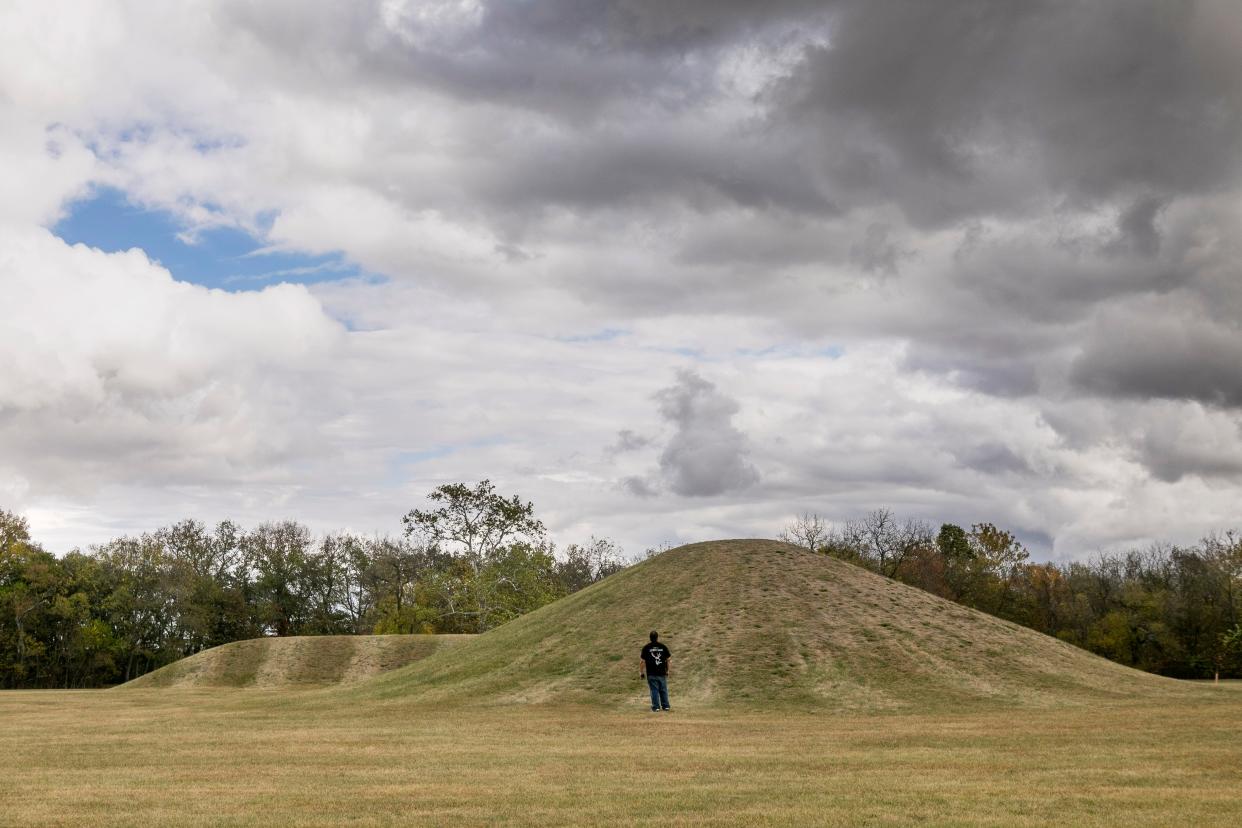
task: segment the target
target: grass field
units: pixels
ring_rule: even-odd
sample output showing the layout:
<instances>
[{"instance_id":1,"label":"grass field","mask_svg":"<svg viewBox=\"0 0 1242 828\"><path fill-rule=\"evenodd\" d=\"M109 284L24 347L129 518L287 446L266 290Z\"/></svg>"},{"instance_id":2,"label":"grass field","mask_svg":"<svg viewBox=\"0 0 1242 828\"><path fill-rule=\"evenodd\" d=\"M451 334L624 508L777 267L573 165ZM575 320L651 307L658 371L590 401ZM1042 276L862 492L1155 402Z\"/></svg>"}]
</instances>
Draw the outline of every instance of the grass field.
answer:
<instances>
[{"instance_id":1,"label":"grass field","mask_svg":"<svg viewBox=\"0 0 1242 828\"><path fill-rule=\"evenodd\" d=\"M1225 685L1193 707L1127 704L1057 710L921 715L675 711L670 715L646 713L636 686L632 710L536 705L498 708L434 707L401 701L342 706L321 692L287 693L258 690L91 692L32 691L0 693L0 821L7 825L91 825L658 824L741 825L823 824L828 825L1239 825L1242 816L1242 687Z\"/></svg>"},{"instance_id":2,"label":"grass field","mask_svg":"<svg viewBox=\"0 0 1242 828\"><path fill-rule=\"evenodd\" d=\"M767 540L700 543L665 553L481 636L373 639L315 638L242 642L207 651L116 690L0 692L0 823L20 825L367 825L371 824L688 825L1242 825L1242 684L1180 683L1124 668L1053 639L821 556ZM637 675L637 651L655 626L673 649L672 714L651 714Z\"/></svg>"}]
</instances>

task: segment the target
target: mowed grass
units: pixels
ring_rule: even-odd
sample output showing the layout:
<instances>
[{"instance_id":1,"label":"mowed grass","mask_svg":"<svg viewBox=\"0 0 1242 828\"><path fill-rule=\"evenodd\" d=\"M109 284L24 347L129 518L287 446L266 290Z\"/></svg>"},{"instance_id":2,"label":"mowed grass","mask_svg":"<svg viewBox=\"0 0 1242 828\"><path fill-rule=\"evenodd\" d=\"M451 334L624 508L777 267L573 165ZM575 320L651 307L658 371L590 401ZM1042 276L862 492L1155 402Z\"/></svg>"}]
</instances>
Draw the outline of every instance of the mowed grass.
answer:
<instances>
[{"instance_id":1,"label":"mowed grass","mask_svg":"<svg viewBox=\"0 0 1242 828\"><path fill-rule=\"evenodd\" d=\"M466 635L335 635L253 639L234 642L203 651L140 677L127 684L125 688L246 687L293 689L352 684L410 664L442 648L456 646L474 637Z\"/></svg>"},{"instance_id":2,"label":"mowed grass","mask_svg":"<svg viewBox=\"0 0 1242 828\"><path fill-rule=\"evenodd\" d=\"M344 705L327 693L250 690L23 691L0 693L0 818L4 825L478 825L684 824L689 825L1242 825L1242 686L1222 685L1181 704L1123 703L1050 709L923 714L676 710L670 715L646 713L639 688L634 686L629 709L546 705L440 708L406 699Z\"/></svg>"}]
</instances>

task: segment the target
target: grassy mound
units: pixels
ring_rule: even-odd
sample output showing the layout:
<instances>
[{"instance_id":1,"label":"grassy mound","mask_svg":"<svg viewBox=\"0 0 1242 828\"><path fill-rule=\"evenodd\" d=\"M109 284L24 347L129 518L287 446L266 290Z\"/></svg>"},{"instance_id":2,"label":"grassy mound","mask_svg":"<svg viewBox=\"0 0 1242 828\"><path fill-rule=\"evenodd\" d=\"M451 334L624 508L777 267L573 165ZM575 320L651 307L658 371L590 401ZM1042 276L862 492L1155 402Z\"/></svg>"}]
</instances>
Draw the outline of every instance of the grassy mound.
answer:
<instances>
[{"instance_id":1,"label":"grassy mound","mask_svg":"<svg viewBox=\"0 0 1242 828\"><path fill-rule=\"evenodd\" d=\"M204 651L147 674L122 686L128 688L197 687L245 687L278 688L314 687L356 682L408 665L442 648L456 644L469 636L394 635L374 636L349 636L340 635L253 639L231 643Z\"/></svg>"},{"instance_id":2,"label":"grassy mound","mask_svg":"<svg viewBox=\"0 0 1242 828\"><path fill-rule=\"evenodd\" d=\"M738 540L694 544L671 550L499 628L346 691L353 697L410 697L442 704L455 702L512 703L549 701L632 705L642 699L646 685L638 679L638 651L654 628L673 652L670 682L674 706L726 706L824 710L951 710L982 705L1038 707L1198 693L1200 688L1126 668L1050 637L958 605L843 562L774 541Z\"/></svg>"}]
</instances>

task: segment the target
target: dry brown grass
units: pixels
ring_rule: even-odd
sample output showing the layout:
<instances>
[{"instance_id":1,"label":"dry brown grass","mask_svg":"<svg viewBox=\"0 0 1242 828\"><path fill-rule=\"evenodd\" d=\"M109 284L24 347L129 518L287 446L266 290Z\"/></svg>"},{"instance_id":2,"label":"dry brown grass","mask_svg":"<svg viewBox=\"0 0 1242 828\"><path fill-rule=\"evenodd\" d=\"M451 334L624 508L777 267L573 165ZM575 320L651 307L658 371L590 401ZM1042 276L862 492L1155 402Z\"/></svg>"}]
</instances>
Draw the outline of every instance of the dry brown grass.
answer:
<instances>
[{"instance_id":1,"label":"dry brown grass","mask_svg":"<svg viewBox=\"0 0 1242 828\"><path fill-rule=\"evenodd\" d=\"M331 703L328 694L253 690L93 692L32 691L0 693L0 823L7 825L462 825L495 824L568 825L656 824L709 825L1238 825L1242 818L1242 688L1234 684L1184 706L1137 704L933 715L712 712L647 713L638 697L630 710L545 706L440 709L403 700L357 705Z\"/></svg>"}]
</instances>

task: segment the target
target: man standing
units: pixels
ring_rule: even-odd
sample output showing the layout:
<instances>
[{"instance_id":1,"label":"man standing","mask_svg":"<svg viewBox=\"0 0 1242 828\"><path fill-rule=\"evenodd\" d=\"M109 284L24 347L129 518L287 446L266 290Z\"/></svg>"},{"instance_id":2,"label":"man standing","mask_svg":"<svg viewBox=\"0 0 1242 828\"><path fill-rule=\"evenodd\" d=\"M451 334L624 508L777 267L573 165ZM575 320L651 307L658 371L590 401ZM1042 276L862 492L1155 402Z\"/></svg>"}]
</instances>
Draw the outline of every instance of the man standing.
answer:
<instances>
[{"instance_id":1,"label":"man standing","mask_svg":"<svg viewBox=\"0 0 1242 828\"><path fill-rule=\"evenodd\" d=\"M658 642L658 633L653 630L650 634L650 642L641 649L641 659L640 676L646 678L650 690L652 711L670 711L667 680L671 651L664 645Z\"/></svg>"}]
</instances>

